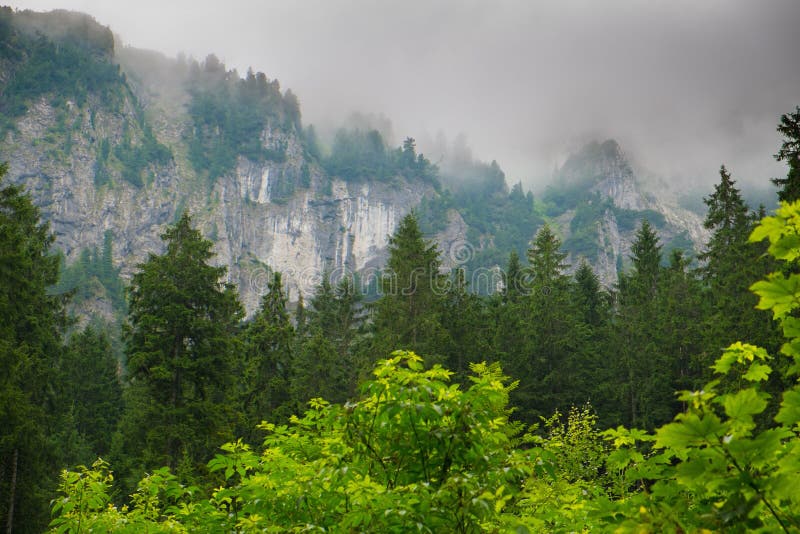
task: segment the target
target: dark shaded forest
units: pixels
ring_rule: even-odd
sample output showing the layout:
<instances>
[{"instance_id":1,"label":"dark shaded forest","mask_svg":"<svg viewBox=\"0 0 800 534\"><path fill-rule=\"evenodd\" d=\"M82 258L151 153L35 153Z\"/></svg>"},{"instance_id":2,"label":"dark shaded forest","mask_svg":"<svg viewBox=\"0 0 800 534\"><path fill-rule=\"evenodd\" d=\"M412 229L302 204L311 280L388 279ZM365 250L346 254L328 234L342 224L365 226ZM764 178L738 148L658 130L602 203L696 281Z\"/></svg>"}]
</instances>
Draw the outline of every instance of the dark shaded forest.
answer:
<instances>
[{"instance_id":1,"label":"dark shaded forest","mask_svg":"<svg viewBox=\"0 0 800 534\"><path fill-rule=\"evenodd\" d=\"M788 175L774 180L781 205L774 213L746 203L733 175L723 166L713 188L702 197L710 238L696 258L678 239L662 244L658 232L664 217L655 211L620 210L579 188L552 187L537 201L518 184L510 188L498 163L469 162L459 183L418 152L413 138L392 149L376 130L340 130L328 151L321 150L312 127L302 127L298 99L262 73L249 72L242 80L213 57L190 65L188 161L207 185L231 170L240 156L256 161L285 159L286 146L260 137L271 123L298 134L309 163L346 182L410 180L437 191L401 221L389 242L388 258L377 282L366 291L357 276L324 274L314 291L290 306L281 273L273 272L255 315L246 318L235 287L225 282L226 268L215 266L213 246L185 211L162 235L164 252L150 254L126 282L115 265L113 235L86 247L70 265L54 246L54 237L24 188L4 181L7 165L0 168L0 519L8 532L148 531L159 532L299 530L392 532L563 531L796 531L800 529L800 385L800 273L800 107L780 118L781 145L775 158L788 164ZM0 58L15 74L0 96L0 134L10 130L32 102L46 95L83 105L92 98L113 109L129 90L123 74L109 61L111 35L91 31L62 43L14 30L5 9L0 12ZM138 106L139 135L126 134L115 146L100 141L95 185L112 187L108 165L120 166L124 181L145 188L153 168L173 162L173 152L158 141ZM622 227L637 230L628 266L611 287L604 287L586 260L570 267L567 255L593 260L589 237L593 219L611 209ZM433 240L450 209L458 209L477 239L492 232L495 242L449 273ZM68 313L69 305L103 297L111 301L117 322L82 321ZM579 199L567 244L546 221ZM474 271L500 265L501 282L494 292L473 287ZM310 169L276 186L279 200L310 184ZM73 126L61 121L58 134L66 140Z\"/></svg>"},{"instance_id":2,"label":"dark shaded forest","mask_svg":"<svg viewBox=\"0 0 800 534\"><path fill-rule=\"evenodd\" d=\"M2 287L2 402L3 519L17 531L78 530L82 521L98 526L120 523L168 530L221 528L245 531L261 526L325 525L342 529L401 529L405 514L429 528L461 531L517 525L531 530L620 526L631 520L657 529L798 528L796 495L789 481L797 472L796 310L798 111L781 118L785 141L778 155L789 162L789 175L776 181L782 206L775 215L749 209L725 166L705 201L711 238L694 264L679 249L664 257L656 230L645 218L639 223L629 268L612 288L603 288L587 262L569 275L561 242L548 224L540 227L523 257L512 250L505 266L501 291L485 296L470 291L465 269L443 272L439 250L424 235L413 211L393 234L377 298L366 302L355 278L324 276L313 295L290 312L280 273L275 272L255 316L245 320L235 287L223 283L225 268L212 266L212 243L195 230L187 213L164 232L165 252L142 263L128 285L121 360L116 359L109 331L95 323L81 329L67 319L63 306L91 278L121 294L111 239L67 269L51 249L53 238L23 189L6 183L0 191L4 283ZM298 495L317 500L306 506L285 508ZM584 500L580 514L562 499Z\"/></svg>"}]
</instances>

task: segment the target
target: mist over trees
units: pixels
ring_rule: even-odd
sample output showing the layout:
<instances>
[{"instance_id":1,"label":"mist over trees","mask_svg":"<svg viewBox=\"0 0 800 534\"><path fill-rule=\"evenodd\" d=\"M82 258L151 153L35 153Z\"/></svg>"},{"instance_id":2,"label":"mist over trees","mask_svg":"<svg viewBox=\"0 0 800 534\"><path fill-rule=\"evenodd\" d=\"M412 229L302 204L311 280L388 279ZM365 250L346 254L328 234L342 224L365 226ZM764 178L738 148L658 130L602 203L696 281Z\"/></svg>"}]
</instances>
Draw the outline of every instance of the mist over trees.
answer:
<instances>
[{"instance_id":1,"label":"mist over trees","mask_svg":"<svg viewBox=\"0 0 800 534\"><path fill-rule=\"evenodd\" d=\"M631 266L610 289L602 286L586 261L570 272L561 240L547 223L541 226L522 256L510 250L500 290L484 296L471 290L464 266L444 273L439 249L427 238L414 211L403 219L390 239L389 254L376 295L364 300L357 277L324 275L315 291L291 310L279 272L274 272L256 314L246 321L234 287L223 282L225 268L212 266L212 242L202 236L186 213L164 232L165 251L140 264L128 287L123 361L118 364L113 346L114 332L97 323L68 332L62 302L89 278L113 289L118 282L110 236L99 251L85 251L82 269L63 271L72 281L58 286L59 256L51 253L52 237L22 188L6 185L0 189L4 270L3 356L7 370L2 389L4 521L16 530L75 529L79 523L105 529L115 523L171 529L291 527L311 523L332 528L392 529L413 522L448 530L511 527L552 530L634 524L663 528L784 528L797 524L795 495L786 485L800 470L792 455L798 441L793 314L796 205L784 203L775 216L747 207L729 170L722 166L717 184L705 200L710 238L697 264L676 250L665 259L657 230L642 218L632 247ZM426 172L408 139L406 168ZM791 166L781 194L789 195L794 181ZM310 506L286 506L302 494ZM795 146L790 132L780 154ZM582 502L582 508L564 507L571 498ZM59 467L86 465L63 472L57 485ZM639 479L660 491L643 492ZM514 193L497 186L500 199Z\"/></svg>"},{"instance_id":2,"label":"mist over trees","mask_svg":"<svg viewBox=\"0 0 800 534\"><path fill-rule=\"evenodd\" d=\"M556 184L539 198L508 182L500 164L475 161L465 147L446 163L427 158L410 136L396 146L388 124L357 116L325 147L301 118L297 98L261 73L238 74L212 55L203 62L186 62L193 89L187 96L187 160L208 187L230 171L240 156L255 161L287 158L283 144L264 144L260 136L269 119L297 136L304 161L319 171L318 179L423 185L433 193L398 222L380 273L365 283L356 273L324 271L313 292L290 304L284 274L273 270L254 315L246 317L237 292L187 208L164 228L161 252L147 255L126 284L116 263L113 233L77 252L71 264L54 247L54 236L24 187L6 183L7 165L0 165L0 520L8 532L150 531L154 532L327 530L336 532L621 531L797 531L800 527L800 385L800 274L799 108L778 120L783 143L775 157L789 166L787 176L774 179L782 205L775 211L748 205L731 170L721 165L716 184L701 196L709 238L698 258L659 237L666 218L655 211L614 208L579 182ZM73 47L10 32L0 11L0 51L19 77L0 98L0 108L12 119L41 94L30 82L42 68L74 99L96 98L113 109L126 83L118 70L100 67L106 33L90 34ZM114 147L101 143L94 185L110 190L106 170L118 167L127 187L145 188L153 170L182 156L158 142L139 108L141 136L122 135ZM583 254L570 254L606 209L636 235L616 282L604 287ZM470 225L469 241L492 238L495 246L473 250L451 269L432 238L453 209ZM68 305L105 296L114 304L110 322L69 317ZM310 172L277 183L277 199L286 199L298 188L311 188ZM480 288L472 275L490 266L499 283ZM619 152L615 141L591 144L588 155ZM559 237L559 218L574 208L568 241ZM73 79L74 69L86 69L87 78Z\"/></svg>"}]
</instances>

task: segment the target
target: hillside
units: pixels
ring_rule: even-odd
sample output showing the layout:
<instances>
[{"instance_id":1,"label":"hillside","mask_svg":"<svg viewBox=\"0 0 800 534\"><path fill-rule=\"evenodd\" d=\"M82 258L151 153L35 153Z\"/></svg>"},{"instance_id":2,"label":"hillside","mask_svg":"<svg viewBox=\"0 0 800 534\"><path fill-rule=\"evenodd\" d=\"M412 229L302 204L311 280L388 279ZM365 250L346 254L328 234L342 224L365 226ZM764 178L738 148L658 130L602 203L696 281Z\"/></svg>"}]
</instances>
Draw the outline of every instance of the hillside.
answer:
<instances>
[{"instance_id":1,"label":"hillside","mask_svg":"<svg viewBox=\"0 0 800 534\"><path fill-rule=\"evenodd\" d=\"M647 217L656 227L666 247L698 248L706 239L697 216L643 192L617 143L591 144L567 160L540 201L517 185L510 187L499 164L470 161L455 162L440 171L419 153L410 138L399 148L389 147L377 131L341 130L327 151L321 150L312 127L303 126L298 97L261 72L248 71L243 77L211 55L203 61L169 59L156 53L119 46L109 30L85 15L61 11L46 13L2 11L1 41L3 122L0 155L10 162L10 179L27 187L51 224L68 264L110 238L116 266L124 279L152 252L159 252L161 231L187 209L204 234L214 241L218 262L228 267L230 280L237 284L247 309L253 311L272 269L284 273L292 300L311 291L322 269L360 271L367 277L383 264L389 235L406 212L417 207L425 231L438 242L446 267L464 266L471 271L505 265L510 249L523 255L538 228L547 220L554 223L574 266L582 256L591 262L605 284L614 284L620 268L628 261L631 239L640 218ZM493 291L497 280L493 279L476 291Z\"/></svg>"}]
</instances>

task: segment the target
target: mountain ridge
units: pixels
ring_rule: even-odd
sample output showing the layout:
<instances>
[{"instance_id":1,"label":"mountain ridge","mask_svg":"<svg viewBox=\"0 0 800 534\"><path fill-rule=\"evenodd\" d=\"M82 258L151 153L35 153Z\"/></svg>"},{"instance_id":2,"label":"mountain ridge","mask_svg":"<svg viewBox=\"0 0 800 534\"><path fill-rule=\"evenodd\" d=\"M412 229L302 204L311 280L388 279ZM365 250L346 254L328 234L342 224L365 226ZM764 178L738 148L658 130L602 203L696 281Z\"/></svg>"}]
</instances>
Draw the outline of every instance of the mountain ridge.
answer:
<instances>
[{"instance_id":1,"label":"mountain ridge","mask_svg":"<svg viewBox=\"0 0 800 534\"><path fill-rule=\"evenodd\" d=\"M0 145L0 150L10 161L10 180L25 184L56 234L56 243L73 262L85 247L98 246L106 232L112 233L117 265L126 278L149 253L160 251L162 229L188 208L199 228L216 243L217 262L228 267L230 281L236 282L248 311L256 309L269 270L283 271L293 300L311 291L323 270L346 269L357 271L381 266L389 237L399 220L414 207L432 222L428 234L436 237L448 267L490 268L502 265L511 249L523 250L546 218L557 224L574 267L581 256L590 259L605 285L611 285L627 259L636 219L659 214L665 221L652 221L669 243L686 231L686 243L699 250L705 236L697 218L676 207L666 207L643 192L616 140L591 144L567 160L555 178L562 188L543 195L550 206L540 213L535 199L518 185L510 188L499 165L470 162L461 172L475 172L472 190L442 189L442 181L429 177L432 167L409 138L401 149L388 147L377 132L343 138L336 168L321 154L312 129L302 125L297 97L263 74L249 71L244 78L211 55L202 64L112 44L109 63L121 73L100 92L78 77L76 95L54 90L23 99L26 110L14 120ZM36 64L36 39L17 29L20 16L42 29L59 28L58 20L67 16L81 43L82 36L107 36L111 32L86 15L59 11L42 14L3 11L5 59L15 73ZM367 180L333 174L332 168L346 173L355 162L357 176L373 176ZM68 73L70 59L51 52ZM15 45L20 51L16 60L7 52ZM587 176L595 181L586 190Z\"/></svg>"}]
</instances>

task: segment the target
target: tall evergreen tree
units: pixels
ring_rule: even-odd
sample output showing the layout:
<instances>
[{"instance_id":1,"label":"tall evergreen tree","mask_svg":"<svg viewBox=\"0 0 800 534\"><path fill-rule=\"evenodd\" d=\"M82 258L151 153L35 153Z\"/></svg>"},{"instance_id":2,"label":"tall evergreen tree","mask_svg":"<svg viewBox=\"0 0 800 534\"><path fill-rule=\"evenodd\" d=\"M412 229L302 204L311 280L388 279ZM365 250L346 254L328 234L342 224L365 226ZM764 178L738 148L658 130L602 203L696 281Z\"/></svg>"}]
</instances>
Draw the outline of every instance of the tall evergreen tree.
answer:
<instances>
[{"instance_id":1,"label":"tall evergreen tree","mask_svg":"<svg viewBox=\"0 0 800 534\"><path fill-rule=\"evenodd\" d=\"M781 148L775 157L778 161L785 161L789 167L786 178L779 178L773 179L773 183L779 187L778 196L779 200L790 202L800 199L800 107L796 107L794 112L782 115L777 129L782 135L784 139Z\"/></svg>"},{"instance_id":2,"label":"tall evergreen tree","mask_svg":"<svg viewBox=\"0 0 800 534\"><path fill-rule=\"evenodd\" d=\"M381 297L375 306L374 324L376 341L373 356L382 357L395 350L402 349L429 355L428 361L441 360L447 341L447 334L441 324L442 302L447 286L446 279L440 272L441 262L436 244L425 240L413 212L403 218L389 242L389 256L385 272L381 280Z\"/></svg>"},{"instance_id":3,"label":"tall evergreen tree","mask_svg":"<svg viewBox=\"0 0 800 534\"><path fill-rule=\"evenodd\" d=\"M442 325L447 331L450 342L446 351L446 367L454 372L457 380L465 380L470 370L468 364L483 361L493 352L491 344L492 321L488 315L483 299L474 293L470 292L464 269L460 268L454 270L451 276L451 283L445 296L442 318Z\"/></svg>"},{"instance_id":4,"label":"tall evergreen tree","mask_svg":"<svg viewBox=\"0 0 800 534\"><path fill-rule=\"evenodd\" d=\"M290 376L292 365L292 349L295 333L287 309L287 297L283 289L282 276L276 271L268 285L268 292L263 295L260 308L244 329L242 337L245 360L245 378L244 411L245 419L243 432L250 437L257 424L263 420L284 421L293 413L293 407L290 402Z\"/></svg>"},{"instance_id":5,"label":"tall evergreen tree","mask_svg":"<svg viewBox=\"0 0 800 534\"><path fill-rule=\"evenodd\" d=\"M59 258L49 252L53 239L47 224L41 223L39 211L21 187L2 184L8 166L0 163L0 281L0 408L0 523L7 532L41 532L47 524L49 500L54 490L60 462L59 445L53 442L50 435L62 427L57 417L64 414L57 402L56 371L61 353L60 328L63 324L63 307L59 298L48 295L46 289L57 281Z\"/></svg>"},{"instance_id":6,"label":"tall evergreen tree","mask_svg":"<svg viewBox=\"0 0 800 534\"><path fill-rule=\"evenodd\" d=\"M512 376L519 378L516 372L522 368L525 333L523 326L523 320L527 315L527 299L529 288L527 284L527 274L521 265L520 259L516 251L511 251L507 265L503 275L503 289L501 294L490 299L490 314L493 319L494 334L492 340L492 349L489 354L503 364L503 369Z\"/></svg>"},{"instance_id":7,"label":"tall evergreen tree","mask_svg":"<svg viewBox=\"0 0 800 534\"><path fill-rule=\"evenodd\" d=\"M243 313L233 286L220 281L227 269L208 264L214 255L211 243L192 227L190 217L186 213L160 237L166 242L166 251L160 255L151 254L146 262L140 265L131 282L126 351L130 386L127 392L127 408L117 455L128 459L129 473L139 476L141 470L166 465L183 475L193 472L202 473L207 461L219 445L232 437L233 421L228 400L233 384L234 335Z\"/></svg>"},{"instance_id":8,"label":"tall evergreen tree","mask_svg":"<svg viewBox=\"0 0 800 534\"><path fill-rule=\"evenodd\" d=\"M572 363L569 370L570 381L568 398L572 399L574 404L590 403L597 412L600 421L612 424L618 421L618 405L612 372L605 356L612 350L610 333L611 295L602 286L598 277L586 260L582 260L574 274L573 297L580 328L587 333L584 342L572 356Z\"/></svg>"},{"instance_id":9,"label":"tall evergreen tree","mask_svg":"<svg viewBox=\"0 0 800 534\"><path fill-rule=\"evenodd\" d=\"M503 273L503 285L502 294L504 302L514 302L518 301L519 297L524 291L524 275L519 256L515 250L510 253L506 269Z\"/></svg>"},{"instance_id":10,"label":"tall evergreen tree","mask_svg":"<svg viewBox=\"0 0 800 534\"><path fill-rule=\"evenodd\" d=\"M700 271L706 287L706 303L709 307L705 328L706 337L705 354L701 362L706 374L710 372L708 366L719 356L719 351L738 339L749 339L761 346L772 347L777 343L778 336L768 314L756 309L757 297L749 291L750 285L771 270L763 256L760 244L751 244L748 239L758 215L750 213L740 193L726 168L722 166L720 170L720 181L710 196L704 199L709 211L703 225L713 232L700 259L705 262Z\"/></svg>"},{"instance_id":11,"label":"tall evergreen tree","mask_svg":"<svg viewBox=\"0 0 800 534\"><path fill-rule=\"evenodd\" d=\"M633 267L631 272L620 275L611 364L617 379L618 400L622 409L622 423L630 426L650 428L671 418L673 414L673 391L670 387L671 381L669 356L661 351L657 342L659 330L658 285L662 273L661 260L661 247L658 243L658 236L647 220L643 220L631 248Z\"/></svg>"},{"instance_id":12,"label":"tall evergreen tree","mask_svg":"<svg viewBox=\"0 0 800 534\"><path fill-rule=\"evenodd\" d=\"M710 367L707 363L698 363L698 356L701 352L704 335L707 326L704 322L707 308L704 304L702 285L694 270L689 268L689 259L679 250L673 250L669 259L669 266L663 270L659 285L658 306L658 338L659 350L670 363L669 372L672 380L670 388L674 391L689 390L701 387L705 373L703 367Z\"/></svg>"},{"instance_id":13,"label":"tall evergreen tree","mask_svg":"<svg viewBox=\"0 0 800 534\"><path fill-rule=\"evenodd\" d=\"M511 352L508 367L512 376L520 379L520 386L513 394L520 407L522 417L532 422L539 416L548 415L560 407L567 408L571 401L569 397L575 360L583 357L587 331L581 324L573 296L570 277L565 273L568 266L565 261L567 254L561 250L561 242L548 225L544 225L537 233L527 253L529 274L528 294L521 303L523 336L521 348Z\"/></svg>"},{"instance_id":14,"label":"tall evergreen tree","mask_svg":"<svg viewBox=\"0 0 800 534\"><path fill-rule=\"evenodd\" d=\"M67 346L61 366L60 380L64 402L69 405L77 434L86 442L93 457L79 459L81 464L88 465L95 460L97 456L107 457L110 451L112 438L123 409L122 388L118 371L118 362L114 355L109 337L106 332L91 325L72 335Z\"/></svg>"}]
</instances>

